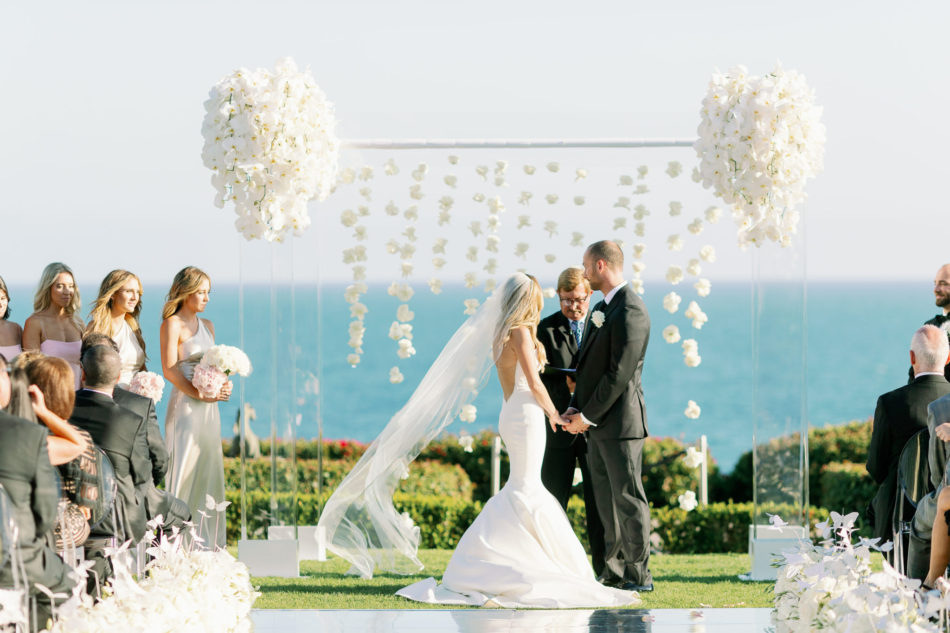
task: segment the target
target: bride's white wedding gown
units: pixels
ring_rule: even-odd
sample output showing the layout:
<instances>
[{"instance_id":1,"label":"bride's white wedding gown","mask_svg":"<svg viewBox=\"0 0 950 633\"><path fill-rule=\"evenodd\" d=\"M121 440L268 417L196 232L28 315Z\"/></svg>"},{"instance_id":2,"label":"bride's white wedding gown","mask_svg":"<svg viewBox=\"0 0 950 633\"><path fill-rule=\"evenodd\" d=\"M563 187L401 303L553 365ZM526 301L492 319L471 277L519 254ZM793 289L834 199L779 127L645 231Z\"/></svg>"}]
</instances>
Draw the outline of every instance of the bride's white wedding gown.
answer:
<instances>
[{"instance_id":1,"label":"bride's white wedding gown","mask_svg":"<svg viewBox=\"0 0 950 633\"><path fill-rule=\"evenodd\" d=\"M489 602L505 608L530 607L546 608L609 607L639 603L638 593L606 587L597 583L591 565L561 506L541 483L541 468L546 440L544 412L534 399L519 363L516 367L514 390L502 407L499 422L499 432L506 446L510 461L510 477L500 492L488 501L476 519L460 540L439 584L429 578L399 590L398 595L420 602L482 606Z\"/></svg>"}]
</instances>

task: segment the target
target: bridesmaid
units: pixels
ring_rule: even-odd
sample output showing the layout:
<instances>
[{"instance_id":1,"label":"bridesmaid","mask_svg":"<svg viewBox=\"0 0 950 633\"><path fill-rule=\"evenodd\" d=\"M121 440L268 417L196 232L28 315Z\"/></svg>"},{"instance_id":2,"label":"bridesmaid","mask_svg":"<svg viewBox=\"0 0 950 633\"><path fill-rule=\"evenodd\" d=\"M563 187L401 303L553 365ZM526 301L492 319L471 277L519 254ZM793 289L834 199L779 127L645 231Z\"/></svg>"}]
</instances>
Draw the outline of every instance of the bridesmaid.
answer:
<instances>
[{"instance_id":1,"label":"bridesmaid","mask_svg":"<svg viewBox=\"0 0 950 633\"><path fill-rule=\"evenodd\" d=\"M16 323L9 320L10 311L9 304L9 293L4 280L0 276L0 354L8 361L12 361L22 350L22 328Z\"/></svg>"},{"instance_id":2,"label":"bridesmaid","mask_svg":"<svg viewBox=\"0 0 950 633\"><path fill-rule=\"evenodd\" d=\"M75 283L74 275L69 267L59 262L55 262L48 265L44 270L34 298L34 313L25 321L22 340L23 350L38 350L49 356L58 357L67 361L73 371L75 379L75 388L79 390L81 377L80 354L83 325L78 315L81 304L79 291Z\"/></svg>"},{"instance_id":3,"label":"bridesmaid","mask_svg":"<svg viewBox=\"0 0 950 633\"><path fill-rule=\"evenodd\" d=\"M195 518L202 512L209 515L205 508L206 494L218 501L223 501L225 484L218 401L228 400L233 386L229 380L216 396L204 398L190 382L196 366L205 352L214 345L214 330L212 322L198 317L209 301L210 278L197 267L187 267L176 273L162 311L163 320L160 331L162 374L174 387L168 406L166 418L166 443L169 449L168 483L171 494L185 501ZM200 535L209 548L225 546L225 520L212 516L199 522Z\"/></svg>"},{"instance_id":4,"label":"bridesmaid","mask_svg":"<svg viewBox=\"0 0 950 633\"><path fill-rule=\"evenodd\" d=\"M137 276L125 270L118 269L110 272L101 283L98 296L93 305L84 334L97 333L110 337L118 346L122 365L118 386L127 389L134 374L145 369L146 356L144 339L139 324L139 316L142 308L141 297L143 293L141 282Z\"/></svg>"}]
</instances>

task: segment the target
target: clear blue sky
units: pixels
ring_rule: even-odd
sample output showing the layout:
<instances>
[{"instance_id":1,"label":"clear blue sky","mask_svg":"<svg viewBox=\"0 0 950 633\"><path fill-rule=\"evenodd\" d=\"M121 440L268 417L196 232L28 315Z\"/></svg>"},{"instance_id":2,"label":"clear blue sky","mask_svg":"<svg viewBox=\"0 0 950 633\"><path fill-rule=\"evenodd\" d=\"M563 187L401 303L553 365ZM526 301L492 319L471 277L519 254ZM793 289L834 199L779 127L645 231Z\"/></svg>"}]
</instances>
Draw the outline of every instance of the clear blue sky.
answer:
<instances>
[{"instance_id":1,"label":"clear blue sky","mask_svg":"<svg viewBox=\"0 0 950 633\"><path fill-rule=\"evenodd\" d=\"M5 121L0 166L0 274L13 283L34 283L46 262L59 259L71 264L82 282L97 282L110 268L125 267L166 286L174 271L191 262L208 269L216 280L236 279L238 248L229 213L213 208L209 172L200 164L202 103L211 84L238 66L271 66L278 57L291 55L311 72L336 106L342 138L379 137L693 137L700 103L711 71L743 62L754 74L769 71L777 60L806 74L823 107L828 139L825 171L810 187L806 244L811 279L911 279L926 285L938 265L950 259L945 233L948 129L948 4L926 1L901 8L889 3L629 2L370 2L231 2L21 2L5 7L0 32L0 118ZM748 271L747 255L732 254L732 230L720 225L710 238L721 254L719 267L708 276L741 277ZM337 223L338 203L312 204L315 221ZM682 199L704 205L707 195L681 177ZM324 276L340 275L339 253L325 253ZM659 229L649 236L661 249L667 233Z\"/></svg>"}]
</instances>

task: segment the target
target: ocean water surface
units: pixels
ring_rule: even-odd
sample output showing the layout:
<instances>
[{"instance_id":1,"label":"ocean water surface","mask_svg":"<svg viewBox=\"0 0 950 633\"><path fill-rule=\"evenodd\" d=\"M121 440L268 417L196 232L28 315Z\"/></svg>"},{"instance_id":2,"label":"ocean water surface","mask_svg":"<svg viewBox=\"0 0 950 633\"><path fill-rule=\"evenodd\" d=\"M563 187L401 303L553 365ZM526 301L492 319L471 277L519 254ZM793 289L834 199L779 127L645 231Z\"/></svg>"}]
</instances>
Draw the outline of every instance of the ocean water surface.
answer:
<instances>
[{"instance_id":1,"label":"ocean water surface","mask_svg":"<svg viewBox=\"0 0 950 633\"><path fill-rule=\"evenodd\" d=\"M368 308L362 358L356 369L347 364L350 315L341 284L318 287L244 287L242 303L238 286L215 285L205 316L215 323L217 342L244 346L255 366L254 374L246 381L244 396L257 413L250 426L258 436L269 437L273 418L279 437L290 437L292 425L300 438L317 437L321 423L323 437L371 441L411 394L440 350L465 318L463 300L485 294L458 286L446 286L440 296L420 287L410 302L416 356L400 360L388 332L400 301L386 293L386 285L374 285L362 299ZM710 321L696 331L682 314L686 302L674 316L661 308L666 283L648 283L644 299L653 322L643 378L650 434L694 442L705 433L712 455L727 472L752 444L752 368L750 283L714 283L710 296L699 300ZM909 342L916 327L936 313L927 283L852 284L824 282L807 285L807 415L811 425L834 424L872 416L877 396L906 382ZM475 431L496 426L502 393L493 373L475 401L479 415L472 425L455 420L447 432ZM141 320L149 354L149 370L160 372L158 337L163 289L147 287ZM660 335L663 327L676 323L684 337L698 340L703 363L694 369L685 367L680 344L667 344ZM32 288L11 288L13 318L21 323L32 303ZM802 319L795 309L776 313L771 322L763 323L764 331L782 332ZM231 437L239 404L239 391L232 402L221 404L223 437ZM698 402L703 414L695 421L683 415L689 399ZM796 358L774 358L765 361L788 366L789 375L796 370ZM400 385L389 383L390 368L398 366L405 379ZM83 285L84 318L96 289ZM163 422L171 387L169 383L158 412ZM545 315L558 310L556 299L545 300ZM780 379L768 389L783 390Z\"/></svg>"}]
</instances>

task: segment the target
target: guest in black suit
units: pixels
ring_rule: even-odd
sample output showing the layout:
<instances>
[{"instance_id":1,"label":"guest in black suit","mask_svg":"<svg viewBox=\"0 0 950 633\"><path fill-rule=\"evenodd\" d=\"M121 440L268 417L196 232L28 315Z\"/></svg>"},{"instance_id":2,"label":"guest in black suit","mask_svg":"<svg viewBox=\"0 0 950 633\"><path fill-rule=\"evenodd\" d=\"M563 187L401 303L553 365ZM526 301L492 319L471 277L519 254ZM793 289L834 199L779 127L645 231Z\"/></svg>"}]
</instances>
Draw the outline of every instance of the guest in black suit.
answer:
<instances>
[{"instance_id":1,"label":"guest in black suit","mask_svg":"<svg viewBox=\"0 0 950 633\"><path fill-rule=\"evenodd\" d=\"M946 264L937 270L935 277L933 290L935 298L935 305L943 310L932 318L925 322L925 325L932 325L945 330L950 338L950 264ZM944 367L944 376L950 382L950 363ZM909 383L914 382L914 369L912 366L909 371Z\"/></svg>"},{"instance_id":2,"label":"guest in black suit","mask_svg":"<svg viewBox=\"0 0 950 633\"><path fill-rule=\"evenodd\" d=\"M168 453L157 420L154 403L150 398L133 393L117 386L113 389L113 399L120 406L136 414L144 423L139 428L140 434L136 437L135 448L138 463L148 459L151 465L151 476L136 486L139 499L143 501L147 519L151 520L160 515L163 519L162 529L168 530L174 527L183 528L186 521L190 521L192 515L186 503L164 490L157 488L164 480L168 462ZM82 343L82 353L96 345L105 345L119 353L117 344L108 336L100 333L92 333L85 336Z\"/></svg>"},{"instance_id":3,"label":"guest in black suit","mask_svg":"<svg viewBox=\"0 0 950 633\"><path fill-rule=\"evenodd\" d=\"M583 338L584 321L588 311L591 289L580 268L568 268L559 275L557 289L561 310L541 320L537 330L539 340L545 348L548 362L543 371L541 378L557 410L564 411L569 407L574 382L570 373L560 370L574 368L579 345ZM594 570L599 576L603 571L604 559L604 545L603 526L598 515L587 457L587 442L584 434L572 434L559 427L555 432L548 423L546 444L541 473L542 482L566 510L572 491L575 468L579 467L582 474L588 538Z\"/></svg>"},{"instance_id":4,"label":"guest in black suit","mask_svg":"<svg viewBox=\"0 0 950 633\"><path fill-rule=\"evenodd\" d=\"M866 466L868 473L880 486L871 504L871 513L873 520L873 536L881 537L883 541L892 539L892 517L897 496L896 480L899 457L904 445L917 431L928 428L928 404L950 392L950 384L943 375L950 353L950 347L946 333L932 325L925 325L916 331L911 341L910 358L915 375L914 382L880 396L877 402ZM909 508L905 515L911 517L914 508Z\"/></svg>"},{"instance_id":5,"label":"guest in black suit","mask_svg":"<svg viewBox=\"0 0 950 633\"><path fill-rule=\"evenodd\" d=\"M116 536L120 542L131 539L135 544L142 538L146 529L145 501L138 496L138 488L151 479L151 463L148 458L147 449L143 452L141 445L137 446L140 438L145 437L145 419L118 405L113 398L113 390L119 379L121 368L121 358L110 346L99 345L88 348L82 356L83 387L76 395L76 402L70 421L90 434L94 441L108 456L114 468L118 489L116 507L119 525L114 525L111 520L93 529L93 536Z\"/></svg>"},{"instance_id":6,"label":"guest in black suit","mask_svg":"<svg viewBox=\"0 0 950 633\"><path fill-rule=\"evenodd\" d=\"M69 568L48 544L47 539L57 517L58 487L55 474L49 459L46 427L0 412L0 483L12 501L18 533L17 545L25 567L29 593L37 599L39 628L45 625L51 611L51 605L47 596L36 589L35 583L40 583L56 593L70 594L76 583L69 575ZM0 355L0 410L8 404L10 395L10 386L6 360ZM13 587L12 569L9 561L0 571L0 587Z\"/></svg>"},{"instance_id":7,"label":"guest in black suit","mask_svg":"<svg viewBox=\"0 0 950 633\"><path fill-rule=\"evenodd\" d=\"M573 433L588 431L588 455L597 506L604 526L606 553L602 582L629 590L650 591L654 588L649 563L651 522L649 507L641 477L643 443L648 434L641 379L650 326L649 318L644 303L623 277L623 254L618 245L610 241L600 241L589 246L583 257L585 275L593 289L602 291L604 298L591 312L577 361L576 385L572 408L566 411L567 429Z\"/></svg>"}]
</instances>

